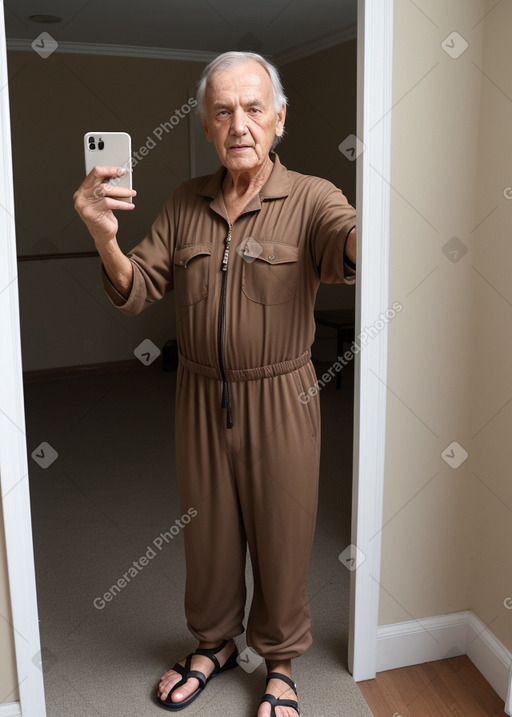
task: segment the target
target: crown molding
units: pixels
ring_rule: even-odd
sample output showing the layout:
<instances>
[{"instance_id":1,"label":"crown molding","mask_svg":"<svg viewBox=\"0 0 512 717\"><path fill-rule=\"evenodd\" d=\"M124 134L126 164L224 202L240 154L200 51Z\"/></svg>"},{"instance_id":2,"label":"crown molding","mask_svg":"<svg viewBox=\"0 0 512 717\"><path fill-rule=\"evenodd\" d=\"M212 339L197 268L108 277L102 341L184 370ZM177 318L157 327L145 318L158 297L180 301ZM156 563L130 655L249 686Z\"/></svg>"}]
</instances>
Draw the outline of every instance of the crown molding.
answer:
<instances>
[{"instance_id":1,"label":"crown molding","mask_svg":"<svg viewBox=\"0 0 512 717\"><path fill-rule=\"evenodd\" d=\"M169 48L74 42L63 41L58 43L57 52L72 54L82 54L104 56L112 56L187 61L207 63L219 54L215 52ZM277 53L272 56L272 60L278 65L282 65L357 38L357 24L352 24L320 36L312 40ZM7 49L11 51L33 51L31 40L19 38L7 38Z\"/></svg>"},{"instance_id":2,"label":"crown molding","mask_svg":"<svg viewBox=\"0 0 512 717\"><path fill-rule=\"evenodd\" d=\"M335 30L317 37L310 41L295 46L281 52L276 53L273 58L277 65L280 66L344 43L357 38L357 24L354 23Z\"/></svg>"},{"instance_id":3,"label":"crown molding","mask_svg":"<svg viewBox=\"0 0 512 717\"><path fill-rule=\"evenodd\" d=\"M58 43L57 52L72 54L81 54L143 58L203 62L208 62L219 54L213 52L154 47L90 43L70 42L63 41ZM7 49L13 51L33 51L31 40L25 39L7 38Z\"/></svg>"}]
</instances>

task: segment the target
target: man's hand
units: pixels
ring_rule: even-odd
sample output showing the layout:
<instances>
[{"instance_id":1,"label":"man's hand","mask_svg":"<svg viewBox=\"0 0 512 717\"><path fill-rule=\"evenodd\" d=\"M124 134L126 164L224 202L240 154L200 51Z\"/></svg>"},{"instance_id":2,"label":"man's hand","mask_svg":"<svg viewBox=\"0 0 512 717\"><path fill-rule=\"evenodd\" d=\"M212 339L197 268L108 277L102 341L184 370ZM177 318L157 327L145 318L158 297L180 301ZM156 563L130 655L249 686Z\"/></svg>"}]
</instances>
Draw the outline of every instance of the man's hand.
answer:
<instances>
[{"instance_id":1,"label":"man's hand","mask_svg":"<svg viewBox=\"0 0 512 717\"><path fill-rule=\"evenodd\" d=\"M128 170L122 168L105 166L96 166L90 172L73 196L74 207L87 227L94 241L108 275L115 287L125 298L129 295L133 279L133 268L131 262L122 252L117 243L118 222L112 210L133 211L134 205L121 199L136 196L136 191L124 187L111 185L107 183L111 177L120 176Z\"/></svg>"},{"instance_id":2,"label":"man's hand","mask_svg":"<svg viewBox=\"0 0 512 717\"><path fill-rule=\"evenodd\" d=\"M130 211L134 208L133 204L120 200L127 197L135 197L136 191L122 187L108 184L109 178L121 176L128 171L124 168L104 166L95 166L87 176L73 197L74 207L87 227L97 245L108 241L116 237L118 229L118 222L112 210Z\"/></svg>"}]
</instances>

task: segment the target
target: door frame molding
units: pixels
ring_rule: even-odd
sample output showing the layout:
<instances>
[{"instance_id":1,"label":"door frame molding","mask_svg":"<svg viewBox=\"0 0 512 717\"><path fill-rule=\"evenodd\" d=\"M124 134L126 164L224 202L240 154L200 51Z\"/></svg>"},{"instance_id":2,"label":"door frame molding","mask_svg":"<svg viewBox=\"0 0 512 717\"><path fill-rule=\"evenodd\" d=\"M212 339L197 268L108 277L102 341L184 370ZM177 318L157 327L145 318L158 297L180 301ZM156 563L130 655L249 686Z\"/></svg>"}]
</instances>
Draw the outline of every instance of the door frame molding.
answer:
<instances>
[{"instance_id":1,"label":"door frame molding","mask_svg":"<svg viewBox=\"0 0 512 717\"><path fill-rule=\"evenodd\" d=\"M359 0L358 6L357 117L357 135L365 148L358 157L356 202L358 213L358 275L356 283L356 334L362 347L356 357L355 371L352 530L352 567L350 587L349 669L356 681L371 679L376 676L378 615L380 590L381 542L386 426L387 322L372 339L366 333L388 309L389 257L390 170L393 45L393 0Z\"/></svg>"},{"instance_id":2,"label":"door frame molding","mask_svg":"<svg viewBox=\"0 0 512 717\"><path fill-rule=\"evenodd\" d=\"M0 325L3 331L0 346L0 481L13 628L20 701L24 717L46 717L45 706L33 548L24 406L19 311L14 202L6 45L3 3L0 3L0 234L3 239L0 266Z\"/></svg>"}]
</instances>

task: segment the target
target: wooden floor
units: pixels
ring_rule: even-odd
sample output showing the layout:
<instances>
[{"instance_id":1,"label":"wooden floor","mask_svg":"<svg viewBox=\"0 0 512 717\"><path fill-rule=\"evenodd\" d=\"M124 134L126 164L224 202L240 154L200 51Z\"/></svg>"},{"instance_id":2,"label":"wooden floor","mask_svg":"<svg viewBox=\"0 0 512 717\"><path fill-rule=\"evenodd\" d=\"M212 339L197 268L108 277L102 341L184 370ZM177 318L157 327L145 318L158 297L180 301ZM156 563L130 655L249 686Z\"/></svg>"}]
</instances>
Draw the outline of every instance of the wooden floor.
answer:
<instances>
[{"instance_id":1,"label":"wooden floor","mask_svg":"<svg viewBox=\"0 0 512 717\"><path fill-rule=\"evenodd\" d=\"M505 715L503 702L476 668L465 655L435 662L378 673L376 679L357 683L375 717L501 717Z\"/></svg>"}]
</instances>

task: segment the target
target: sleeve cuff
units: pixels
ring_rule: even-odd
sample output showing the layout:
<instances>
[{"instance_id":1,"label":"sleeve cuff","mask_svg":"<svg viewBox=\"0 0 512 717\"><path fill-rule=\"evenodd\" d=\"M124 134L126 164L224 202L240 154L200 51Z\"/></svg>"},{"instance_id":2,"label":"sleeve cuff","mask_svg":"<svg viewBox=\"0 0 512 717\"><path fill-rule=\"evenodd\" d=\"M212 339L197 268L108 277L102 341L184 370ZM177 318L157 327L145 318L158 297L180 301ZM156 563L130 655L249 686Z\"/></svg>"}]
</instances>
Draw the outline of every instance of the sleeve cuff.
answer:
<instances>
[{"instance_id":1,"label":"sleeve cuff","mask_svg":"<svg viewBox=\"0 0 512 717\"><path fill-rule=\"evenodd\" d=\"M118 292L107 273L103 264L101 264L101 274L103 286L106 293L109 298L116 307L121 308L126 304L128 300L123 295Z\"/></svg>"},{"instance_id":2,"label":"sleeve cuff","mask_svg":"<svg viewBox=\"0 0 512 717\"><path fill-rule=\"evenodd\" d=\"M145 297L146 297L144 283L139 271L137 270L137 266L132 262L134 268L132 288L128 297L124 296L118 292L107 273L102 263L101 268L101 274L103 287L112 304L122 313L128 316L134 316L141 312L146 306Z\"/></svg>"},{"instance_id":3,"label":"sleeve cuff","mask_svg":"<svg viewBox=\"0 0 512 717\"><path fill-rule=\"evenodd\" d=\"M343 250L343 254L344 264L350 269L354 272L356 271L356 264L349 259L346 252L346 245L349 237L351 233L356 227L356 225L354 225L349 231L345 240L344 248Z\"/></svg>"}]
</instances>

